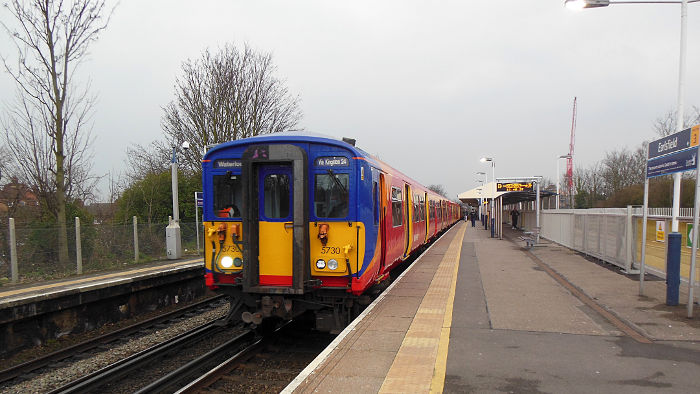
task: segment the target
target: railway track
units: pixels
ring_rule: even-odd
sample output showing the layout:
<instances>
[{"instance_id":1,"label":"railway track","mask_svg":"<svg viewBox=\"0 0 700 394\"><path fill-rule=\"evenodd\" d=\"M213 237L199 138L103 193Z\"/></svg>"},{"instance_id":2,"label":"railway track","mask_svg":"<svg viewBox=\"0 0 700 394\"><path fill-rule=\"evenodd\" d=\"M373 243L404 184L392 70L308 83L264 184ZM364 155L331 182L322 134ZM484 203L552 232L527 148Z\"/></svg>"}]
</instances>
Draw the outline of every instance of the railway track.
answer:
<instances>
[{"instance_id":1,"label":"railway track","mask_svg":"<svg viewBox=\"0 0 700 394\"><path fill-rule=\"evenodd\" d=\"M60 365L73 358L83 358L92 351L101 351L117 341L127 340L133 337L158 328L187 317L200 314L204 311L222 306L227 303L224 296L216 296L194 303L182 308L128 326L56 351L46 355L0 371L0 385L5 384L17 378L29 379L43 370L53 365Z\"/></svg>"},{"instance_id":2,"label":"railway track","mask_svg":"<svg viewBox=\"0 0 700 394\"><path fill-rule=\"evenodd\" d=\"M135 392L143 386L148 386L147 382L152 381L151 376L159 376L163 368L167 368L164 359L169 357L179 363L184 362L188 365L193 365L199 362L197 358L188 362L182 355L187 348L194 347L202 348L207 347L206 342L213 337L232 332L231 328L212 322L194 330L152 347L82 378L69 383L51 392L53 393L116 392ZM254 332L250 330L239 330L239 334L234 334L233 338L216 347L204 355L223 354L230 348L240 347L254 339ZM177 368L173 373L166 375L171 377L167 385L153 386L161 392L174 385L178 378L184 378L178 375L181 368ZM155 381L167 382L160 379Z\"/></svg>"},{"instance_id":3,"label":"railway track","mask_svg":"<svg viewBox=\"0 0 700 394\"><path fill-rule=\"evenodd\" d=\"M298 373L332 341L333 335L314 331L306 324L293 321L266 335L260 336L250 329L241 329L234 332L235 328L221 326L213 323L153 347L61 387L50 393L117 392L153 393L174 392L197 392L208 388L228 392L278 392L296 377ZM229 334L227 339L215 345L211 343L212 339ZM192 357L188 348L196 348L200 350L196 357Z\"/></svg>"},{"instance_id":4,"label":"railway track","mask_svg":"<svg viewBox=\"0 0 700 394\"><path fill-rule=\"evenodd\" d=\"M278 393L292 381L307 365L331 343L335 335L313 331L302 323L292 322L279 329L271 334L259 339L243 350L218 364L213 366L206 372L178 391L178 393L195 393L203 391L224 392L237 392Z\"/></svg>"}]
</instances>

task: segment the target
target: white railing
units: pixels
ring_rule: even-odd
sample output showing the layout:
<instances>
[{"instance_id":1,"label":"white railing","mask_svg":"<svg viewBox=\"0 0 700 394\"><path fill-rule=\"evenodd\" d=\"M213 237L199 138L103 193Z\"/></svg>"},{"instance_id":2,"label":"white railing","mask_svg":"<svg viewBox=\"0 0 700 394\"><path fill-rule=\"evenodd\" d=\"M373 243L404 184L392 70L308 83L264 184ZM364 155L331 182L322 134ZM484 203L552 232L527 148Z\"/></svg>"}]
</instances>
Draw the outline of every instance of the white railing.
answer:
<instances>
[{"instance_id":1,"label":"white railing","mask_svg":"<svg viewBox=\"0 0 700 394\"><path fill-rule=\"evenodd\" d=\"M634 244L636 231L636 221L631 220L635 213L641 214L641 208L636 213L634 208L597 208L595 209L583 209L547 210L541 211L540 222L540 233L542 237L558 243L567 247L618 266L628 273L632 273L634 264L636 260ZM527 226L532 226L535 212L529 212L525 215L528 219L523 224Z\"/></svg>"}]
</instances>

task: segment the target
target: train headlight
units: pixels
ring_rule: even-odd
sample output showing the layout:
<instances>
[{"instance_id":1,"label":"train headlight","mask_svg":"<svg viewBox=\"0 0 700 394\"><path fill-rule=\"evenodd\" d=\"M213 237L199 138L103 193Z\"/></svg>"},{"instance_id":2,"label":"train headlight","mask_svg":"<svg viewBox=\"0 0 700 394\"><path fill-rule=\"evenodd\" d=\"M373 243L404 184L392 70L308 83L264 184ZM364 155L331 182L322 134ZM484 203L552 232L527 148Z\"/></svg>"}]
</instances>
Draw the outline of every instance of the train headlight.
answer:
<instances>
[{"instance_id":1,"label":"train headlight","mask_svg":"<svg viewBox=\"0 0 700 394\"><path fill-rule=\"evenodd\" d=\"M334 259L330 259L328 262L328 268L332 270L336 270L338 267L338 262Z\"/></svg>"},{"instance_id":2,"label":"train headlight","mask_svg":"<svg viewBox=\"0 0 700 394\"><path fill-rule=\"evenodd\" d=\"M242 267L243 263L242 259L237 257L233 259L233 265L236 267Z\"/></svg>"},{"instance_id":3,"label":"train headlight","mask_svg":"<svg viewBox=\"0 0 700 394\"><path fill-rule=\"evenodd\" d=\"M324 269L326 267L326 263L323 259L319 259L316 261L316 265L317 269Z\"/></svg>"},{"instance_id":4,"label":"train headlight","mask_svg":"<svg viewBox=\"0 0 700 394\"><path fill-rule=\"evenodd\" d=\"M230 256L223 256L220 261L220 264L222 268L227 269L231 268L233 266L234 262L233 258Z\"/></svg>"}]
</instances>

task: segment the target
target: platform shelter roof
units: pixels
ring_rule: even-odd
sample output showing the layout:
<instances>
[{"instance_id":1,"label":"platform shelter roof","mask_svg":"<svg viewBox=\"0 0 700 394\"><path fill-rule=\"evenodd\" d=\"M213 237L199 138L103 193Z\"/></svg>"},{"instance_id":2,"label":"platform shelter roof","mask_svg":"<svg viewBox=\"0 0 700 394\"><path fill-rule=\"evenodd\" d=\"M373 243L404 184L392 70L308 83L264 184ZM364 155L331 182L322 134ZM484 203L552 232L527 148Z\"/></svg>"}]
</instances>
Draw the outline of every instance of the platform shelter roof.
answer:
<instances>
[{"instance_id":1,"label":"platform shelter roof","mask_svg":"<svg viewBox=\"0 0 700 394\"><path fill-rule=\"evenodd\" d=\"M468 204L478 205L479 199L487 198L488 199L502 197L504 204L512 204L520 202L532 201L536 201L536 191L522 191L500 192L496 192L496 188L493 182L491 182L484 185L469 190L459 194L458 197L461 202ZM540 190L540 198L548 197L557 194L553 192L545 190Z\"/></svg>"}]
</instances>

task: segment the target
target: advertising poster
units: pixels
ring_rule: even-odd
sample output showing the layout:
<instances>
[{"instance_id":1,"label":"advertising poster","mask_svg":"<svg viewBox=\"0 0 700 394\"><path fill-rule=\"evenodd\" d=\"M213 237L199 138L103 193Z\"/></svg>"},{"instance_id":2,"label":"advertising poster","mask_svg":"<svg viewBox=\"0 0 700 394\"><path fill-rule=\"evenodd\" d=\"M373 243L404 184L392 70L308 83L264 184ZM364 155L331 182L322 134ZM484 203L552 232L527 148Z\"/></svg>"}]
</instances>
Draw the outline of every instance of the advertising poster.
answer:
<instances>
[{"instance_id":1,"label":"advertising poster","mask_svg":"<svg viewBox=\"0 0 700 394\"><path fill-rule=\"evenodd\" d=\"M656 241L659 242L664 242L665 240L665 221L656 221Z\"/></svg>"},{"instance_id":2,"label":"advertising poster","mask_svg":"<svg viewBox=\"0 0 700 394\"><path fill-rule=\"evenodd\" d=\"M693 224L688 223L686 226L686 247L691 248L692 248L692 240L695 239L694 234L693 228Z\"/></svg>"}]
</instances>

